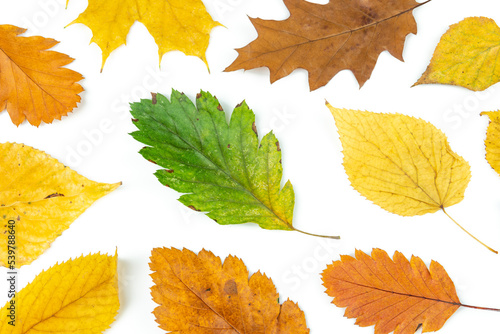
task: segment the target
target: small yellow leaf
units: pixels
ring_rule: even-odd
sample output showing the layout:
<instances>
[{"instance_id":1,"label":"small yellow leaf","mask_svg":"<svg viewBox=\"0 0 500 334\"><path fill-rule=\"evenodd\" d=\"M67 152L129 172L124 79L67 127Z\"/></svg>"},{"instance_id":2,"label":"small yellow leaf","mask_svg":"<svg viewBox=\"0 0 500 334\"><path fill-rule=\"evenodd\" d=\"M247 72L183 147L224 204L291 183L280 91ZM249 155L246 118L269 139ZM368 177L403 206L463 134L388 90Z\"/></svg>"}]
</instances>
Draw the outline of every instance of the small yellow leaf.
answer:
<instances>
[{"instance_id":1,"label":"small yellow leaf","mask_svg":"<svg viewBox=\"0 0 500 334\"><path fill-rule=\"evenodd\" d=\"M422 120L399 114L380 114L362 111L340 109L328 106L335 119L342 143L344 156L344 166L353 187L364 196L387 211L404 216L422 215L426 213L431 213L460 202L471 177L470 168L467 162L451 150L445 135L431 124Z\"/></svg>"},{"instance_id":2,"label":"small yellow leaf","mask_svg":"<svg viewBox=\"0 0 500 334\"><path fill-rule=\"evenodd\" d=\"M0 310L0 333L5 334L43 333L48 334L76 333L81 334L98 334L107 329L114 320L119 308L117 266L117 255L111 256L98 254L94 254L57 264L48 270L41 273ZM7 323L14 320L8 316L12 314L9 309L13 300L15 309L15 327Z\"/></svg>"},{"instance_id":3,"label":"small yellow leaf","mask_svg":"<svg viewBox=\"0 0 500 334\"><path fill-rule=\"evenodd\" d=\"M490 119L490 123L487 130L487 136L485 141L486 149L486 158L490 165L496 172L500 174L500 111L493 112L484 112L480 115L487 115Z\"/></svg>"},{"instance_id":4,"label":"small yellow leaf","mask_svg":"<svg viewBox=\"0 0 500 334\"><path fill-rule=\"evenodd\" d=\"M83 23L92 30L93 36L91 42L95 42L102 50L103 59L102 67L112 51L126 43L126 38L130 28L137 21L143 23L153 37L159 48L160 59L167 52L177 50L185 54L199 57L207 64L205 52L208 47L211 29L220 25L212 19L201 0L164 0L160 1L152 0L90 0L87 9L75 20L71 23Z\"/></svg>"},{"instance_id":5,"label":"small yellow leaf","mask_svg":"<svg viewBox=\"0 0 500 334\"><path fill-rule=\"evenodd\" d=\"M87 179L43 152L22 144L10 143L2 143L0 147L0 169L5 176L0 181L0 266L12 266L8 261L8 247L9 225L15 230L15 245L17 249L16 254L15 267L29 264L45 251L56 238L81 214L96 200L117 188L121 183L112 184L98 183Z\"/></svg>"},{"instance_id":6,"label":"small yellow leaf","mask_svg":"<svg viewBox=\"0 0 500 334\"><path fill-rule=\"evenodd\" d=\"M430 64L425 72L415 85L436 83L443 84L458 85L476 91L481 91L500 81L500 61L498 56L500 52L500 29L493 19L482 17L469 17L451 27L442 37L435 51Z\"/></svg>"}]
</instances>

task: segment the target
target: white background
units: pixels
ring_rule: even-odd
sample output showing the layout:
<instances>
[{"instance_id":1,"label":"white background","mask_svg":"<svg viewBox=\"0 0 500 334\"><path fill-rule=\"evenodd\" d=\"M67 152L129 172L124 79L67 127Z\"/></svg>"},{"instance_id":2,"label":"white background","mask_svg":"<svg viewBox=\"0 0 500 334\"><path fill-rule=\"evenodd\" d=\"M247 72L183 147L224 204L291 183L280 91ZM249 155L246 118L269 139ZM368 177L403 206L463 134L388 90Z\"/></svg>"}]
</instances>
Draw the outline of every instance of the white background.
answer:
<instances>
[{"instance_id":1,"label":"white background","mask_svg":"<svg viewBox=\"0 0 500 334\"><path fill-rule=\"evenodd\" d=\"M123 186L94 204L33 263L20 269L19 289L33 280L37 274L58 262L93 252L113 253L118 248L121 309L115 323L106 333L161 333L152 314L155 305L150 296L149 255L154 247L184 247L197 252L205 247L224 259L229 253L240 257L252 273L260 270L273 279L282 301L290 298L303 308L311 333L374 333L373 327L363 328L354 325L354 320L343 317L344 310L334 306L321 283L320 272L341 254L353 255L355 248L370 253L375 246L391 254L397 249L409 258L413 253L429 264L432 259L441 263L454 281L461 301L466 304L500 308L500 256L489 252L465 234L441 212L418 217L405 218L386 212L362 197L350 185L342 165L341 146L333 119L325 105L325 99L335 106L379 112L400 112L430 121L445 132L453 150L470 162L472 178L463 201L447 210L453 217L493 248L500 249L500 178L485 161L484 141L488 119L478 116L481 111L499 109L500 97L498 84L479 94L457 87L427 85L410 88L424 71L441 36L450 25L470 16L488 16L500 22L499 5L490 0L434 0L414 11L419 34L407 36L403 63L383 52L370 79L361 90L350 71L342 71L324 87L310 93L305 70L299 70L271 85L268 70L264 68L248 71L222 72L237 56L235 49L252 41L257 35L247 16L284 20L289 14L281 0L205 0L209 13L225 26L213 30L207 56L211 74L200 59L172 51L162 58L160 71L156 44L144 26L136 22L128 35L127 44L112 53L100 74L101 50L94 44L90 44L91 30L80 24L64 28L86 8L86 1L71 1L67 10L62 0L0 1L0 23L30 28L26 35L41 35L62 41L54 49L68 54L76 60L68 66L84 75L82 102L69 116L37 128L25 123L16 128L5 111L0 113L0 142L19 142L43 150L88 178L107 183L123 181ZM220 226L204 215L185 208L177 201L178 193L161 185L152 174L157 167L144 159L136 152L143 146L127 134L135 129L128 111L128 102L150 97L149 90L169 95L172 88L182 91L193 99L201 88L216 95L227 112L244 99L255 112L260 136L273 129L281 143L285 180L290 179L296 192L295 223L297 228L316 233L342 236L341 241L327 241L293 232L263 230L254 225ZM445 325L441 333L498 333L500 313L463 309L458 310ZM7 302L6 269L0 269L0 303ZM101 130L102 122L112 124Z\"/></svg>"}]
</instances>

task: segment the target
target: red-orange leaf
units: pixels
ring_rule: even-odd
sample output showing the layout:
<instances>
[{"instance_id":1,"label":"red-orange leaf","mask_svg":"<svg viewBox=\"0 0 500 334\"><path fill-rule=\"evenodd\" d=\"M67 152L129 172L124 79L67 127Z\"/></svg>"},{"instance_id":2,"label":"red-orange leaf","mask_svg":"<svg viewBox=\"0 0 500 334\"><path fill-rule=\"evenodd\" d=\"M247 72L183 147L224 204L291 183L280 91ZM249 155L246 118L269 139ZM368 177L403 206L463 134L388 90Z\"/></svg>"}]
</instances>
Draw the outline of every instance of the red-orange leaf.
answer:
<instances>
[{"instance_id":1,"label":"red-orange leaf","mask_svg":"<svg viewBox=\"0 0 500 334\"><path fill-rule=\"evenodd\" d=\"M191 251L163 248L155 248L152 253L150 267L154 272L152 276L155 284L152 288L153 301L161 305L154 310L157 321L164 330L185 334L230 334L234 333L259 334L263 333L276 334L305 334L309 333L305 320L304 314L296 304L288 300L281 305L277 302L279 296L272 281L259 271L250 277L247 268L241 260L233 256L227 257L224 263L211 252L203 250L197 255Z\"/></svg>"},{"instance_id":2,"label":"red-orange leaf","mask_svg":"<svg viewBox=\"0 0 500 334\"><path fill-rule=\"evenodd\" d=\"M348 256L341 256L341 260L329 265L323 273L323 281L326 288L326 293L334 298L333 303L339 307L347 307L345 316L349 318L357 318L356 324L363 327L375 325L375 334L384 334L392 332L396 334L413 334L420 324L423 328L423 332L427 332L439 330L450 316L462 305L456 293L455 286L444 269L439 263L432 261L429 270L420 258L413 256L409 262L399 251L395 253L392 261L384 250L374 249L371 256L357 250L355 258Z\"/></svg>"},{"instance_id":3,"label":"red-orange leaf","mask_svg":"<svg viewBox=\"0 0 500 334\"><path fill-rule=\"evenodd\" d=\"M411 11L421 5L414 0L375 0L371 1L361 0L332 0L326 5L315 4L302 0L283 0L290 12L290 17L284 21L274 21L258 19L251 19L259 35L257 39L245 47L238 50L239 56L226 70L250 69L265 66L269 68L272 82L286 76L299 67L309 71L309 86L314 90L324 85L341 70L351 69L361 86L368 80L380 53L386 50L402 61L402 52L406 36L410 33L416 33L417 27Z\"/></svg>"},{"instance_id":4,"label":"red-orange leaf","mask_svg":"<svg viewBox=\"0 0 500 334\"><path fill-rule=\"evenodd\" d=\"M37 126L42 122L50 123L55 119L60 119L65 116L75 108L80 99L78 94L84 90L77 82L83 79L82 75L69 69L61 67L73 62L73 58L61 53L47 50L59 43L55 40L38 36L28 37L18 37L27 30L11 25L0 25L0 111L7 109L13 123L19 126L26 118L30 124Z\"/></svg>"}]
</instances>

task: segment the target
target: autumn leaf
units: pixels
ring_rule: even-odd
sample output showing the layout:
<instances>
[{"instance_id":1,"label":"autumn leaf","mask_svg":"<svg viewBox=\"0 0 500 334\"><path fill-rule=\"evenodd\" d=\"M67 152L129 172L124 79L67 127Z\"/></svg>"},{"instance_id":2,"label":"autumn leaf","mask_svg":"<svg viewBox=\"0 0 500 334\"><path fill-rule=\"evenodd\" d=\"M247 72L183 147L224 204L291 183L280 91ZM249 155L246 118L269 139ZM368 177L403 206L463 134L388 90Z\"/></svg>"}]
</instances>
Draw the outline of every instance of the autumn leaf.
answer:
<instances>
[{"instance_id":1,"label":"autumn leaf","mask_svg":"<svg viewBox=\"0 0 500 334\"><path fill-rule=\"evenodd\" d=\"M47 50L59 43L55 40L38 36L28 37L19 37L27 30L11 25L0 25L0 112L6 108L14 125L20 125L26 118L31 125L39 126L41 122L50 123L55 119L59 120L73 110L80 101L79 93L84 90L77 82L83 79L80 73L62 67L74 61L68 56L58 52Z\"/></svg>"},{"instance_id":2,"label":"autumn leaf","mask_svg":"<svg viewBox=\"0 0 500 334\"><path fill-rule=\"evenodd\" d=\"M211 29L221 24L212 20L201 0L89 0L87 9L75 20L70 24L79 23L84 24L92 30L93 36L91 42L95 42L101 49L103 56L102 67L112 51L126 43L126 38L129 30L135 21L139 21L146 27L158 46L160 59L167 52L177 50L187 55L192 55L201 58L208 66L205 54L208 47Z\"/></svg>"},{"instance_id":3,"label":"autumn leaf","mask_svg":"<svg viewBox=\"0 0 500 334\"><path fill-rule=\"evenodd\" d=\"M493 19L482 17L470 17L456 24L452 25L442 37L435 51L430 64L425 72L415 85L426 84L447 84L461 86L476 91L481 91L500 81L500 63L498 56L500 49L500 29Z\"/></svg>"},{"instance_id":4,"label":"autumn leaf","mask_svg":"<svg viewBox=\"0 0 500 334\"><path fill-rule=\"evenodd\" d=\"M181 250L165 248L155 248L152 252L150 267L153 272L152 276L154 283L151 292L154 301L160 305L153 311L161 329L183 334L196 333L256 333L285 334L289 333L300 334L309 333L304 314L296 304L289 300L280 305L278 300L279 296L272 281L264 274L258 272L249 277L249 272L241 260L233 256L228 256L222 264L220 258L203 249L198 255L186 249Z\"/></svg>"},{"instance_id":5,"label":"autumn leaf","mask_svg":"<svg viewBox=\"0 0 500 334\"><path fill-rule=\"evenodd\" d=\"M25 334L40 333L55 334L70 333L99 334L105 331L113 322L119 308L117 268L117 255L112 256L97 254L87 255L56 265L41 273L0 310L0 334ZM12 306L14 304L14 319L10 318ZM7 322L14 321L15 327Z\"/></svg>"},{"instance_id":6,"label":"autumn leaf","mask_svg":"<svg viewBox=\"0 0 500 334\"><path fill-rule=\"evenodd\" d=\"M344 167L352 185L363 196L388 211L403 216L412 216L435 212L441 210L447 215L445 208L461 202L471 177L469 164L461 157L452 151L445 135L433 125L420 119L400 114L384 114L335 108L328 104L328 107L333 115L339 132L344 154ZM463 229L454 219L448 217Z\"/></svg>"},{"instance_id":7,"label":"autumn leaf","mask_svg":"<svg viewBox=\"0 0 500 334\"><path fill-rule=\"evenodd\" d=\"M67 229L75 219L87 209L93 202L117 188L122 183L110 184L98 183L87 179L43 152L22 144L4 143L0 145L0 169L4 175L10 176L0 180L0 242L0 265L12 267L8 260L8 248L10 231L14 229L16 252L15 268L29 264L47 249L53 241Z\"/></svg>"},{"instance_id":8,"label":"autumn leaf","mask_svg":"<svg viewBox=\"0 0 500 334\"><path fill-rule=\"evenodd\" d=\"M490 165L496 172L500 174L500 111L496 111L494 112L482 112L481 115L485 115L489 117L490 121L487 131L487 136L485 141L486 149L486 158Z\"/></svg>"},{"instance_id":9,"label":"autumn leaf","mask_svg":"<svg viewBox=\"0 0 500 334\"><path fill-rule=\"evenodd\" d=\"M226 70L250 69L264 66L269 68L272 82L284 77L298 68L306 69L309 73L309 84L312 91L325 85L341 70L348 69L352 71L361 86L368 80L380 53L387 50L395 57L403 61L402 53L406 36L411 33L416 33L417 27L411 11L429 1L418 4L415 0L399 0L377 1L355 0L350 1L332 0L326 5L315 4L302 0L284 0L285 4L290 12L290 17L284 21L273 21L258 19L250 19L258 32L258 38L245 47L238 50L239 56Z\"/></svg>"},{"instance_id":10,"label":"autumn leaf","mask_svg":"<svg viewBox=\"0 0 500 334\"><path fill-rule=\"evenodd\" d=\"M289 180L280 191L280 184L282 176L281 151L279 143L272 132L263 137L259 145L254 113L250 110L245 102L235 108L231 116L230 125L227 124L225 113L216 98L205 92L198 94L195 106L185 95L173 90L171 100L159 94L154 94L153 99L131 104L131 112L134 117L133 121L139 130L130 134L137 140L149 146L139 151L144 158L163 167L155 173L161 183L185 194L178 199L185 205L194 210L207 212L208 216L220 224L238 224L252 222L265 229L292 230L308 234L293 227L294 190Z\"/></svg>"},{"instance_id":11,"label":"autumn leaf","mask_svg":"<svg viewBox=\"0 0 500 334\"><path fill-rule=\"evenodd\" d=\"M428 269L422 260L418 257L413 256L409 262L400 252L395 252L392 261L385 251L375 248L370 256L356 249L355 258L346 255L342 256L340 261L335 261L324 270L322 277L327 295L334 297L333 302L336 306L346 308L345 316L349 318L356 318L356 324L362 327L375 325L375 334L386 334L394 331L395 334L413 334L421 324L423 333L439 330L459 307L464 307L494 311L500 311L496 309L479 307L461 304L456 292L454 284L443 267L438 262L432 261Z\"/></svg>"}]
</instances>

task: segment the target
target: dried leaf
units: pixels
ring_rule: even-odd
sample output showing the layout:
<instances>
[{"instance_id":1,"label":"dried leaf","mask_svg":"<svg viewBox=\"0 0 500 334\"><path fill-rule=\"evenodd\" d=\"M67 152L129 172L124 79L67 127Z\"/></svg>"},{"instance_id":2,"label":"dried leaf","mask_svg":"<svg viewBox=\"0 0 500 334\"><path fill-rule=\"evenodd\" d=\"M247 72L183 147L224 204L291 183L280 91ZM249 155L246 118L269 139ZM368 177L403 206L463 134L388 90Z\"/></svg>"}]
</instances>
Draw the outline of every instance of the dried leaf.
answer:
<instances>
[{"instance_id":1,"label":"dried leaf","mask_svg":"<svg viewBox=\"0 0 500 334\"><path fill-rule=\"evenodd\" d=\"M413 334L422 323L423 332L438 331L454 312L462 305L456 293L455 287L445 270L439 263L432 261L429 270L420 258L412 256L410 262L400 253L396 251L392 261L384 250L374 249L370 256L356 249L356 258L348 256L341 256L341 260L328 265L322 276L326 292L329 296L334 297L333 304L339 307L346 307L345 316L349 318L357 318L356 324L362 327L375 325L375 334L386 334L394 331L395 334Z\"/></svg>"},{"instance_id":2,"label":"dried leaf","mask_svg":"<svg viewBox=\"0 0 500 334\"><path fill-rule=\"evenodd\" d=\"M486 158L490 165L496 172L500 174L500 111L496 111L494 112L482 112L481 115L485 115L489 117L490 121L487 131L487 136L485 141L486 149Z\"/></svg>"},{"instance_id":3,"label":"dried leaf","mask_svg":"<svg viewBox=\"0 0 500 334\"><path fill-rule=\"evenodd\" d=\"M452 151L444 134L431 124L422 120L400 114L380 114L362 111L339 109L328 105L336 122L343 148L344 158L344 166L353 187L368 199L390 212L405 216L411 216L432 213L460 202L471 177L469 163Z\"/></svg>"},{"instance_id":4,"label":"dried leaf","mask_svg":"<svg viewBox=\"0 0 500 334\"><path fill-rule=\"evenodd\" d=\"M201 0L164 0L160 1L152 0L90 0L87 8L73 23L83 23L92 30L93 36L91 42L95 42L102 50L103 59L102 67L112 51L126 43L126 38L130 28L138 20L146 27L158 46L160 59L167 52L177 50L189 55L197 56L207 64L205 53L208 47L211 29L221 24L212 20Z\"/></svg>"},{"instance_id":5,"label":"dried leaf","mask_svg":"<svg viewBox=\"0 0 500 334\"><path fill-rule=\"evenodd\" d=\"M110 184L98 183L87 179L59 162L45 153L28 146L12 143L2 143L0 147L0 171L9 178L3 178L0 182L0 243L0 266L18 267L29 264L45 251L56 238L81 214L96 200L116 189L122 183ZM8 262L8 241L9 229L11 225L15 226L16 246L17 250L15 266Z\"/></svg>"},{"instance_id":6,"label":"dried leaf","mask_svg":"<svg viewBox=\"0 0 500 334\"><path fill-rule=\"evenodd\" d=\"M442 37L435 51L430 64L425 72L415 85L436 83L461 86L476 91L481 91L500 81L500 67L498 55L500 51L500 29L493 19L482 17L471 17L451 26Z\"/></svg>"},{"instance_id":7,"label":"dried leaf","mask_svg":"<svg viewBox=\"0 0 500 334\"><path fill-rule=\"evenodd\" d=\"M332 0L326 5L315 4L302 0L284 0L285 4L290 12L290 17L284 21L273 21L258 19L251 19L259 35L257 39L245 47L238 50L239 56L226 70L250 69L265 66L269 68L272 82L288 75L299 67L309 71L309 86L314 90L324 85L341 70L351 69L361 86L368 80L380 53L386 50L403 62L402 53L406 36L411 33L416 33L417 27L411 11L425 3L418 4L415 0L399 0L377 1L355 0L350 1Z\"/></svg>"},{"instance_id":8,"label":"dried leaf","mask_svg":"<svg viewBox=\"0 0 500 334\"><path fill-rule=\"evenodd\" d=\"M471 177L469 164L461 157L452 151L444 134L431 124L422 120L400 114L383 114L335 108L327 104L335 120L342 142L344 157L344 167L352 185L362 195L389 212L404 216L422 215L442 210L452 221L473 238L494 253L498 252L479 240L467 231L445 212L445 208L458 203L464 198L464 194Z\"/></svg>"},{"instance_id":9,"label":"dried leaf","mask_svg":"<svg viewBox=\"0 0 500 334\"><path fill-rule=\"evenodd\" d=\"M155 285L151 288L154 301L160 305L154 311L157 321L164 330L187 334L192 333L242 333L255 334L260 333L283 334L291 333L298 334L309 333L304 316L298 305L288 300L281 305L278 301L279 297L271 280L258 271L249 278L248 270L241 260L233 256L228 256L222 265L220 258L208 251L202 250L198 255L186 249L181 250L164 248L155 248L152 252L150 267L153 272L152 277Z\"/></svg>"},{"instance_id":10,"label":"dried leaf","mask_svg":"<svg viewBox=\"0 0 500 334\"><path fill-rule=\"evenodd\" d=\"M84 90L77 82L83 79L80 73L61 67L74 61L68 56L58 52L47 50L59 43L55 40L38 36L28 37L18 37L27 30L11 25L0 25L0 111L6 109L15 125L20 125L26 118L31 125L39 126L41 122L50 123L55 119L59 120L73 110L80 101L79 93Z\"/></svg>"},{"instance_id":11,"label":"dried leaf","mask_svg":"<svg viewBox=\"0 0 500 334\"><path fill-rule=\"evenodd\" d=\"M30 334L35 333L58 334L69 333L98 334L104 332L113 322L119 308L117 269L117 255L113 256L94 254L58 264L40 274L0 310L0 334ZM12 321L10 309L12 301L14 301L15 311L15 326L10 325L7 321Z\"/></svg>"},{"instance_id":12,"label":"dried leaf","mask_svg":"<svg viewBox=\"0 0 500 334\"><path fill-rule=\"evenodd\" d=\"M144 158L165 168L157 171L155 174L161 183L178 191L186 194L180 197L181 202L194 210L207 212L208 216L220 224L238 224L252 222L265 229L292 230L302 232L293 227L294 190L289 180L280 191L282 174L281 151L278 140L272 133L265 135L259 145L255 122L255 115L244 102L235 108L228 126L225 114L217 99L205 91L197 96L196 106L183 94L173 90L171 100L159 94L155 94L153 100L146 100L130 105L134 123L140 130L130 134L137 140L149 146L140 151Z\"/></svg>"}]
</instances>

